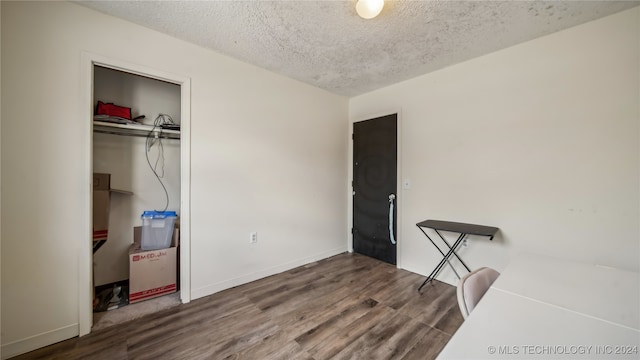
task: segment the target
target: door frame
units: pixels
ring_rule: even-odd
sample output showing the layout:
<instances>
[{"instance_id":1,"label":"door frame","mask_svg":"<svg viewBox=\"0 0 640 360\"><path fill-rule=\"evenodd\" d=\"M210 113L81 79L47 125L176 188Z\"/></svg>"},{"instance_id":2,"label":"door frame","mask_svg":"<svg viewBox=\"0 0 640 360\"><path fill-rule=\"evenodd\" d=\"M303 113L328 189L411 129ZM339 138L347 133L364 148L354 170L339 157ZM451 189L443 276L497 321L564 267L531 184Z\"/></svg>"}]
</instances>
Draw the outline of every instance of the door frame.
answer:
<instances>
[{"instance_id":1,"label":"door frame","mask_svg":"<svg viewBox=\"0 0 640 360\"><path fill-rule=\"evenodd\" d=\"M353 253L353 236L352 232L353 224L353 152L353 143L354 123L373 119L385 116L396 114L397 118L397 159L396 202L395 208L396 212L396 268L403 268L402 262L403 258L402 253L403 246L402 237L403 220L402 213L404 192L402 186L402 127L402 116L401 109L383 111L370 114L355 116L351 116L349 121L348 142L348 156L347 163L348 167L347 206L347 248L348 252Z\"/></svg>"},{"instance_id":2,"label":"door frame","mask_svg":"<svg viewBox=\"0 0 640 360\"><path fill-rule=\"evenodd\" d=\"M79 336L90 334L93 320L93 265L93 254L90 240L92 236L92 212L93 122L85 119L92 119L94 106L93 101L93 71L95 65L172 83L181 86L181 134L180 155L181 161L180 178L181 184L180 225L180 298L182 303L191 302L190 244L191 246L190 211L191 188L190 190L191 148L190 132L191 124L191 79L187 77L91 53L83 52L81 56L81 84L82 124L85 137L84 142L85 154L84 167L86 190L82 192L82 200L86 211L81 223L85 234L78 247L78 328Z\"/></svg>"}]
</instances>

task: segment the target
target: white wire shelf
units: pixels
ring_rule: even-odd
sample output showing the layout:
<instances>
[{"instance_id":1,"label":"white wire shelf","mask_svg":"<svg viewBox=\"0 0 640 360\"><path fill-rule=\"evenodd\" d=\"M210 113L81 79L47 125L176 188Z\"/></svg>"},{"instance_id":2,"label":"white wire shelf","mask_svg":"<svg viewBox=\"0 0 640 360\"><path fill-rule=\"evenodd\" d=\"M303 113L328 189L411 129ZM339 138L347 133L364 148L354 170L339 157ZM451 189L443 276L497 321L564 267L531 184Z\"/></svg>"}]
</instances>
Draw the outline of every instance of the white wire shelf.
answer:
<instances>
[{"instance_id":1,"label":"white wire shelf","mask_svg":"<svg viewBox=\"0 0 640 360\"><path fill-rule=\"evenodd\" d=\"M150 125L138 124L121 124L99 121L93 121L93 131L99 133L128 136L145 137L149 136L154 137L170 139L180 139L180 130L174 130L164 129Z\"/></svg>"}]
</instances>

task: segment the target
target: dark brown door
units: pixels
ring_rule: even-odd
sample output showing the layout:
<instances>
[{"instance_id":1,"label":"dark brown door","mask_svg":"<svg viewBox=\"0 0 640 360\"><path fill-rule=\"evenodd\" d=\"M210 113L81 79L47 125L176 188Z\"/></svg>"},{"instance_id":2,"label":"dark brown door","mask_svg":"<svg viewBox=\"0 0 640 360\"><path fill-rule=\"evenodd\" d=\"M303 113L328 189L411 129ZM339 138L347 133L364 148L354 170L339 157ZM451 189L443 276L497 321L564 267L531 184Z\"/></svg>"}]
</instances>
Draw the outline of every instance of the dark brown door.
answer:
<instances>
[{"instance_id":1,"label":"dark brown door","mask_svg":"<svg viewBox=\"0 0 640 360\"><path fill-rule=\"evenodd\" d=\"M396 251L396 212L395 203L397 180L397 114L390 115L354 123L353 139L353 247L355 252L375 258L395 265L397 260Z\"/></svg>"}]
</instances>

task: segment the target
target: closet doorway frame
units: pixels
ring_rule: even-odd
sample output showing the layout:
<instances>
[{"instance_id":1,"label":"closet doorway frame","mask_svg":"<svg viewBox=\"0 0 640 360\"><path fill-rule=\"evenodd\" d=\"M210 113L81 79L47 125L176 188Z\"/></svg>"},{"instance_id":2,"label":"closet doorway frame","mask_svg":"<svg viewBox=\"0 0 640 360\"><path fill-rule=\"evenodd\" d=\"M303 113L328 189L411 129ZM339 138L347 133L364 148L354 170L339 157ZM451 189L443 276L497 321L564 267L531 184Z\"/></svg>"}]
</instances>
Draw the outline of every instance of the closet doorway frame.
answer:
<instances>
[{"instance_id":1,"label":"closet doorway frame","mask_svg":"<svg viewBox=\"0 0 640 360\"><path fill-rule=\"evenodd\" d=\"M93 116L94 65L179 85L181 90L181 123L180 156L181 160L180 179L181 194L180 215L180 297L181 303L189 303L191 299L190 232L190 202L191 196L190 183L191 156L190 152L191 104L191 78L132 63L95 54L83 52L81 57L82 101L81 122L84 126L86 154L84 164L86 189L83 193L84 206L87 210L82 222L86 236L80 241L78 259L79 264L78 275L78 332L80 336L90 334L93 323L93 254L91 245L92 231L92 211L93 127L93 121L89 121Z\"/></svg>"}]
</instances>

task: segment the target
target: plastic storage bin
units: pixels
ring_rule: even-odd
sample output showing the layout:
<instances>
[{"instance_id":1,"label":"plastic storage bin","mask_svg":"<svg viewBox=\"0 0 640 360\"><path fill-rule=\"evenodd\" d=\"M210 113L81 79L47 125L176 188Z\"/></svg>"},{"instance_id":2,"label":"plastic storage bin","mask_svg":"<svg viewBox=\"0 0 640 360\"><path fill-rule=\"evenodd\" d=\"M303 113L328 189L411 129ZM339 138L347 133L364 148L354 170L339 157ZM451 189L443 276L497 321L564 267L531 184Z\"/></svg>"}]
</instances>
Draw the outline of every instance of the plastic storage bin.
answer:
<instances>
[{"instance_id":1,"label":"plastic storage bin","mask_svg":"<svg viewBox=\"0 0 640 360\"><path fill-rule=\"evenodd\" d=\"M175 211L166 211L162 212L154 211L144 211L142 215L142 223L141 246L141 250L154 250L168 248L170 247L175 222L177 215Z\"/></svg>"}]
</instances>

